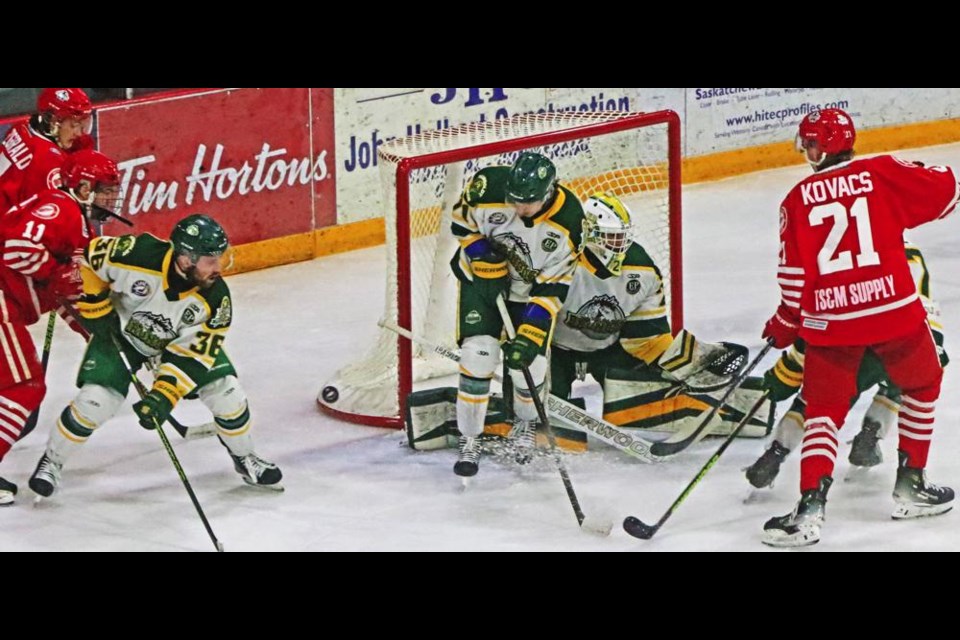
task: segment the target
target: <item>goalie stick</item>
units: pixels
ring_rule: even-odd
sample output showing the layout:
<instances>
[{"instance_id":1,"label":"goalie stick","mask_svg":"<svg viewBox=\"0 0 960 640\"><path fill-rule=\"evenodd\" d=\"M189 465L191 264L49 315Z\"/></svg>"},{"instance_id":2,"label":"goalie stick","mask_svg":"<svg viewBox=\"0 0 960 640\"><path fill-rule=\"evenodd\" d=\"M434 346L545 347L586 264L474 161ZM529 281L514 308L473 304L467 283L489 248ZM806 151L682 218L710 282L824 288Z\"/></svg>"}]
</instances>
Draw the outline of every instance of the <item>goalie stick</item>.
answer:
<instances>
[{"instance_id":1,"label":"goalie stick","mask_svg":"<svg viewBox=\"0 0 960 640\"><path fill-rule=\"evenodd\" d=\"M626 431L602 419L594 418L572 403L553 395L548 395L546 406L549 416L557 422L571 429L591 435L597 439L645 463L661 462L664 458L654 455L651 451L652 443ZM394 324L381 320L378 325L403 337L429 348L439 355L456 362L460 361L460 353L456 351L430 341Z\"/></svg>"},{"instance_id":2,"label":"goalie stick","mask_svg":"<svg viewBox=\"0 0 960 640\"><path fill-rule=\"evenodd\" d=\"M612 522L604 520L591 519L586 517L582 509L566 467L558 451L555 437L547 415L539 392L528 366L521 363L521 370L526 384L547 437L553 459L560 475L569 500L581 529L593 533L603 536L608 536L612 529ZM511 319L503 296L497 296L497 304L507 335L512 341L516 336L516 332Z\"/></svg>"},{"instance_id":3,"label":"goalie stick","mask_svg":"<svg viewBox=\"0 0 960 640\"><path fill-rule=\"evenodd\" d=\"M707 414L697 428L682 438L674 441L667 441L652 443L651 452L655 455L663 457L673 455L681 451L700 439L710 423L719 410L739 387L772 347L772 344L768 342L746 368L733 380L725 393Z\"/></svg>"},{"instance_id":4,"label":"goalie stick","mask_svg":"<svg viewBox=\"0 0 960 640\"><path fill-rule=\"evenodd\" d=\"M649 525L633 516L627 516L623 522L623 529L629 534L634 537L646 540L651 539L719 459L726 449L744 427L756 413L767 399L770 393L766 390L740 421L709 460L702 467L683 491L662 516L654 525Z\"/></svg>"}]
</instances>

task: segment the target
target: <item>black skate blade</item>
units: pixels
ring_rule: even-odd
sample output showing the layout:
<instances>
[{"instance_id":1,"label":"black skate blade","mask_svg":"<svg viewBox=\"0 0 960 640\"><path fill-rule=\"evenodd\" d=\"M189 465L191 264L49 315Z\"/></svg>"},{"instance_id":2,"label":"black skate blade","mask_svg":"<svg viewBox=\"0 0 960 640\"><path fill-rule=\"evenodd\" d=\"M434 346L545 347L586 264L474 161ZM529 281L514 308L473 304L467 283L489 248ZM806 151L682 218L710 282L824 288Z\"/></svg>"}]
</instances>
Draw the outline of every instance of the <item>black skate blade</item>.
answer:
<instances>
[{"instance_id":1,"label":"black skate blade","mask_svg":"<svg viewBox=\"0 0 960 640\"><path fill-rule=\"evenodd\" d=\"M284 492L285 490L284 486L280 483L276 483L268 485L255 483L244 477L243 477L245 484L250 487L259 490L267 492L276 493Z\"/></svg>"}]
</instances>

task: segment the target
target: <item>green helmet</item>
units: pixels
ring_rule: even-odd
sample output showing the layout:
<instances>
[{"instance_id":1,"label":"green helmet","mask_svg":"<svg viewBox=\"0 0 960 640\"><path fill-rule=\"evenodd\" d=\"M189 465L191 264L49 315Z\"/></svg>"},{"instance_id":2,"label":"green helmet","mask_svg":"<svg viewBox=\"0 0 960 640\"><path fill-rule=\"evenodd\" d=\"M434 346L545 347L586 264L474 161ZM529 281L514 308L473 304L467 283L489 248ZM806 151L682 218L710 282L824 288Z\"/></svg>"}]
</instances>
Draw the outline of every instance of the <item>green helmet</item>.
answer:
<instances>
[{"instance_id":1,"label":"green helmet","mask_svg":"<svg viewBox=\"0 0 960 640\"><path fill-rule=\"evenodd\" d=\"M220 256L226 251L229 245L228 239L224 230L213 218L202 214L193 214L179 221L175 226L171 234L170 239L177 254L185 254L195 256Z\"/></svg>"},{"instance_id":2,"label":"green helmet","mask_svg":"<svg viewBox=\"0 0 960 640\"><path fill-rule=\"evenodd\" d=\"M550 160L541 154L532 152L522 152L510 170L506 185L506 202L511 203L528 203L546 200L552 192L556 176L556 168Z\"/></svg>"}]
</instances>

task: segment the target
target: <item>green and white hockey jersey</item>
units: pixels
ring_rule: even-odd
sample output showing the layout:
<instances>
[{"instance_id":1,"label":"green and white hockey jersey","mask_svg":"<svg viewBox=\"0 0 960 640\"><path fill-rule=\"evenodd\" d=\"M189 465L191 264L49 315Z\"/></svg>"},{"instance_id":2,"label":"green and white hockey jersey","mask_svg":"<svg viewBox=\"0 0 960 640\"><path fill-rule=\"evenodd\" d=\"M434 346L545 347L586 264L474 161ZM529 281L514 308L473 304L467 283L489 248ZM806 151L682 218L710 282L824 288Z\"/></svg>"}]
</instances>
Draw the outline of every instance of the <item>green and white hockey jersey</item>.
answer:
<instances>
[{"instance_id":1,"label":"green and white hockey jersey","mask_svg":"<svg viewBox=\"0 0 960 640\"><path fill-rule=\"evenodd\" d=\"M462 245L452 265L459 279L470 281L473 277L466 251L470 245L486 238L506 256L511 280L509 300L537 304L556 317L572 280L580 248L584 215L580 201L573 192L559 185L554 201L547 210L531 219L523 219L505 202L506 182L510 167L489 167L478 172L467 187L453 213L452 231Z\"/></svg>"},{"instance_id":2,"label":"green and white hockey jersey","mask_svg":"<svg viewBox=\"0 0 960 640\"><path fill-rule=\"evenodd\" d=\"M612 275L588 250L582 254L555 330L554 345L573 351L592 352L604 349L619 339L625 351L649 363L661 355L672 340L660 271L643 248L635 242L628 248L620 276Z\"/></svg>"},{"instance_id":3,"label":"green and white hockey jersey","mask_svg":"<svg viewBox=\"0 0 960 640\"><path fill-rule=\"evenodd\" d=\"M102 237L93 240L87 248L84 272L84 292L88 298L100 301L79 305L84 316L92 319L108 314L112 308L119 314L122 337L140 353L147 357L160 356L160 366L155 375L171 377L177 381L177 393L181 398L196 387L195 381L207 375L221 353L223 341L232 320L232 308L228 286L222 279L206 290L191 286L174 271L173 245L146 233L138 236Z\"/></svg>"}]
</instances>

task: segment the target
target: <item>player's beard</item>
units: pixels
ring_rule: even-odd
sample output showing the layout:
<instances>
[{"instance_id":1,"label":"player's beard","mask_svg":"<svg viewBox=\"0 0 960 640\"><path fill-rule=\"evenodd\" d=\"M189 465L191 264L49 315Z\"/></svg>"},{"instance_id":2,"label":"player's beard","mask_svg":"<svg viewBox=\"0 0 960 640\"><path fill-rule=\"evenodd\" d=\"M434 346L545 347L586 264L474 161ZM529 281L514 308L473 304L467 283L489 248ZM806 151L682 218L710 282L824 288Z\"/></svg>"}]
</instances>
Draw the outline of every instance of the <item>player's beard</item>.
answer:
<instances>
[{"instance_id":1,"label":"player's beard","mask_svg":"<svg viewBox=\"0 0 960 640\"><path fill-rule=\"evenodd\" d=\"M184 274L189 284L196 286L201 289L208 289L213 286L220 277L219 275L213 276L205 280L200 278L197 274L197 270L196 266L191 266L186 269Z\"/></svg>"}]
</instances>

